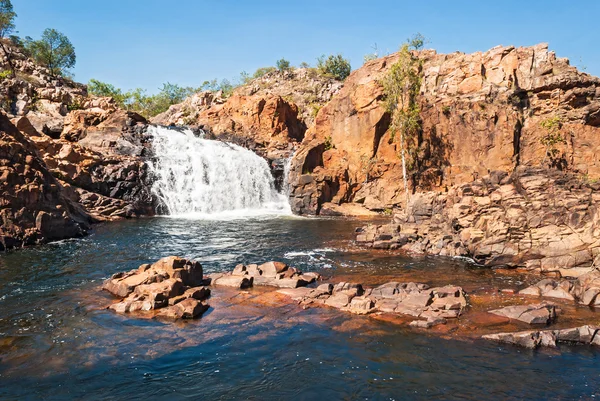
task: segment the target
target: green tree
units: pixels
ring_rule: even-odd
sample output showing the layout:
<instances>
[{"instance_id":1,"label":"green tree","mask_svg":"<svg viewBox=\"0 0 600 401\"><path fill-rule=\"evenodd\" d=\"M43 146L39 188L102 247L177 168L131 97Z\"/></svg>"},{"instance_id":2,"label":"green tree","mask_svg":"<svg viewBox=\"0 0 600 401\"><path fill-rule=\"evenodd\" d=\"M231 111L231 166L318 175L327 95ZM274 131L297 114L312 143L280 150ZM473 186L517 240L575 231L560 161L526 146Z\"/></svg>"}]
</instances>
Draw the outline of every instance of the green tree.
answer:
<instances>
[{"instance_id":1,"label":"green tree","mask_svg":"<svg viewBox=\"0 0 600 401\"><path fill-rule=\"evenodd\" d=\"M9 46L5 45L5 39L9 38L15 30L14 18L18 15L14 12L12 4L10 0L0 0L0 46L2 50L5 54L7 58L8 63L11 70L12 76L15 76L15 69L14 64L12 58L12 51Z\"/></svg>"},{"instance_id":2,"label":"green tree","mask_svg":"<svg viewBox=\"0 0 600 401\"><path fill-rule=\"evenodd\" d=\"M422 61L412 51L421 49L424 45L425 41L422 35L418 34L402 45L398 54L398 61L393 64L380 82L383 88L385 106L392 119L390 125L392 141L399 137L400 147L400 156L402 161L403 177L406 199L406 206L408 209L409 199L407 168L407 153L412 154L414 139L421 130L420 108L418 102L418 96L421 85Z\"/></svg>"},{"instance_id":3,"label":"green tree","mask_svg":"<svg viewBox=\"0 0 600 401\"><path fill-rule=\"evenodd\" d=\"M91 79L87 85L88 93L95 96L108 97L113 98L120 107L125 108L125 104L128 97L121 89L117 88L113 85L95 79Z\"/></svg>"},{"instance_id":4,"label":"green tree","mask_svg":"<svg viewBox=\"0 0 600 401\"><path fill-rule=\"evenodd\" d=\"M323 55L317 59L317 68L322 74L331 76L338 80L342 81L346 79L349 75L351 71L351 66L348 60L343 58L341 54L331 55L327 57Z\"/></svg>"},{"instance_id":5,"label":"green tree","mask_svg":"<svg viewBox=\"0 0 600 401\"><path fill-rule=\"evenodd\" d=\"M26 38L25 45L27 49L35 60L40 64L48 68L52 77L65 75L68 69L73 68L76 62L76 56L74 47L68 38L63 34L54 29L49 28L44 31L40 40L33 40L30 38Z\"/></svg>"},{"instance_id":6,"label":"green tree","mask_svg":"<svg viewBox=\"0 0 600 401\"><path fill-rule=\"evenodd\" d=\"M287 60L283 58L276 62L277 69L281 72L286 71L290 69L290 62Z\"/></svg>"}]
</instances>

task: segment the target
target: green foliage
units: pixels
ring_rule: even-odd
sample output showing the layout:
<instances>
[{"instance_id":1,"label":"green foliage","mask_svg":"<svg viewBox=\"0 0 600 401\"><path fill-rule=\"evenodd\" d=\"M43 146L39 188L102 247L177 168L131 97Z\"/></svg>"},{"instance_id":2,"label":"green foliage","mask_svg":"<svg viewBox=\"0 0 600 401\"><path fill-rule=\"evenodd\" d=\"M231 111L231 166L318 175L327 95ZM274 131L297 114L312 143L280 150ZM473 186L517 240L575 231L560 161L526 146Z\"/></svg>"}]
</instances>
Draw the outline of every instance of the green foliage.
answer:
<instances>
[{"instance_id":1,"label":"green foliage","mask_svg":"<svg viewBox=\"0 0 600 401\"><path fill-rule=\"evenodd\" d=\"M6 79L10 78L12 75L12 71L8 70L2 70L4 71L0 71L0 81L4 81Z\"/></svg>"},{"instance_id":2,"label":"green foliage","mask_svg":"<svg viewBox=\"0 0 600 401\"><path fill-rule=\"evenodd\" d=\"M83 106L78 98L75 98L71 103L67 105L68 112L69 111L79 110L83 109Z\"/></svg>"},{"instance_id":3,"label":"green foliage","mask_svg":"<svg viewBox=\"0 0 600 401\"><path fill-rule=\"evenodd\" d=\"M325 147L325 151L329 150L335 147L333 146L332 142L332 140L331 136L327 136L326 138L325 136L325 141L324 143Z\"/></svg>"},{"instance_id":4,"label":"green foliage","mask_svg":"<svg viewBox=\"0 0 600 401\"><path fill-rule=\"evenodd\" d=\"M310 64L306 62L301 62L299 65L300 68L310 68Z\"/></svg>"},{"instance_id":5,"label":"green foliage","mask_svg":"<svg viewBox=\"0 0 600 401\"><path fill-rule=\"evenodd\" d=\"M14 12L12 4L10 0L0 0L0 38L4 38L9 37L10 34L14 32L15 28L14 19L16 18L17 14Z\"/></svg>"},{"instance_id":6,"label":"green foliage","mask_svg":"<svg viewBox=\"0 0 600 401\"><path fill-rule=\"evenodd\" d=\"M422 61L411 52L415 50L419 50L425 43L423 36L418 34L402 45L398 54L398 61L394 63L380 82L383 88L385 109L391 116L390 128L393 141L399 133L400 143L400 155L402 160L404 181L406 194L406 201L408 206L408 181L406 168L407 164L406 156L408 152L409 159L408 164L413 166L416 151L414 144L417 136L421 129L420 108L417 100L421 85Z\"/></svg>"},{"instance_id":7,"label":"green foliage","mask_svg":"<svg viewBox=\"0 0 600 401\"><path fill-rule=\"evenodd\" d=\"M334 78L341 81L345 80L349 75L351 71L351 66L348 60L343 58L341 54L331 55L327 57L323 55L317 59L317 68L320 73Z\"/></svg>"},{"instance_id":8,"label":"green foliage","mask_svg":"<svg viewBox=\"0 0 600 401\"><path fill-rule=\"evenodd\" d=\"M127 95L120 89L111 84L105 83L95 79L90 79L87 87L88 93L95 96L104 97L109 97L113 98L118 105L124 108L127 99Z\"/></svg>"},{"instance_id":9,"label":"green foliage","mask_svg":"<svg viewBox=\"0 0 600 401\"><path fill-rule=\"evenodd\" d=\"M289 61L283 58L276 62L276 66L279 71L281 72L285 71L290 70L291 66Z\"/></svg>"},{"instance_id":10,"label":"green foliage","mask_svg":"<svg viewBox=\"0 0 600 401\"><path fill-rule=\"evenodd\" d=\"M450 115L451 107L448 105L444 105L442 108L442 113L446 116L448 117Z\"/></svg>"},{"instance_id":11,"label":"green foliage","mask_svg":"<svg viewBox=\"0 0 600 401\"><path fill-rule=\"evenodd\" d=\"M105 83L92 78L88 84L88 93L97 96L101 96L112 97L121 108L137 112L147 118L152 117L165 111L172 105L182 102L185 98L197 92L198 89L190 87L183 87L168 82L163 85L158 94L152 95L148 95L146 91L140 88L125 92L111 84Z\"/></svg>"},{"instance_id":12,"label":"green foliage","mask_svg":"<svg viewBox=\"0 0 600 401\"><path fill-rule=\"evenodd\" d=\"M545 119L540 122L540 126L547 132L539 141L546 147L546 153L545 158L549 157L554 164L559 154L559 149L558 151L557 145L566 143L566 140L560 131L562 127L562 123L560 117L556 116Z\"/></svg>"},{"instance_id":13,"label":"green foliage","mask_svg":"<svg viewBox=\"0 0 600 401\"><path fill-rule=\"evenodd\" d=\"M253 79L255 79L260 78L269 73L273 72L277 70L275 67L269 66L271 67L262 67L257 69L253 75Z\"/></svg>"},{"instance_id":14,"label":"green foliage","mask_svg":"<svg viewBox=\"0 0 600 401\"><path fill-rule=\"evenodd\" d=\"M315 118L322 107L322 105L318 103L312 103L310 104L311 110L311 115L314 119Z\"/></svg>"},{"instance_id":15,"label":"green foliage","mask_svg":"<svg viewBox=\"0 0 600 401\"><path fill-rule=\"evenodd\" d=\"M376 42L372 47L374 51L373 53L366 54L363 58L364 63L366 63L368 62L376 59L379 58L379 53L378 48Z\"/></svg>"},{"instance_id":16,"label":"green foliage","mask_svg":"<svg viewBox=\"0 0 600 401\"><path fill-rule=\"evenodd\" d=\"M29 37L25 38L25 48L38 63L48 68L53 77L65 75L68 70L74 67L76 60L76 56L74 47L66 36L54 29L45 29L40 40L34 40Z\"/></svg>"}]
</instances>

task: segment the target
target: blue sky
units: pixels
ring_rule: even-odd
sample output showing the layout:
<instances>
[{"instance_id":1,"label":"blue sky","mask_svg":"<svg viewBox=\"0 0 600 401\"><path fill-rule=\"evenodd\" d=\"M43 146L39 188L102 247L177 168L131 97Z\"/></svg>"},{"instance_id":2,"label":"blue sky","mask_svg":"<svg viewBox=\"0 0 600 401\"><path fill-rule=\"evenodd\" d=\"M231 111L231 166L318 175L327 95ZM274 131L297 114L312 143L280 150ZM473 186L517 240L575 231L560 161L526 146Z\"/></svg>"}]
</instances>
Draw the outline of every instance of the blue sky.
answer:
<instances>
[{"instance_id":1,"label":"blue sky","mask_svg":"<svg viewBox=\"0 0 600 401\"><path fill-rule=\"evenodd\" d=\"M253 72L259 67L273 65L281 56L296 64L305 61L313 64L319 55L339 52L351 60L354 69L361 65L364 54L372 52L375 42L381 54L395 51L406 38L419 31L431 41L427 46L442 52L486 50L498 44L524 46L547 41L559 57L568 57L574 65L586 67L586 72L600 76L600 26L597 19L600 14L600 1L594 0L571 2L552 0L538 1L522 0L486 1L448 0L442 1L344 0L271 1L195 0L11 0L18 15L16 23L20 35L37 38L46 27L58 29L70 38L77 51L77 64L74 70L76 81L87 82L91 77L109 82L125 89L141 87L153 92L166 81L187 86L198 86L205 80L238 77L241 71Z\"/></svg>"}]
</instances>

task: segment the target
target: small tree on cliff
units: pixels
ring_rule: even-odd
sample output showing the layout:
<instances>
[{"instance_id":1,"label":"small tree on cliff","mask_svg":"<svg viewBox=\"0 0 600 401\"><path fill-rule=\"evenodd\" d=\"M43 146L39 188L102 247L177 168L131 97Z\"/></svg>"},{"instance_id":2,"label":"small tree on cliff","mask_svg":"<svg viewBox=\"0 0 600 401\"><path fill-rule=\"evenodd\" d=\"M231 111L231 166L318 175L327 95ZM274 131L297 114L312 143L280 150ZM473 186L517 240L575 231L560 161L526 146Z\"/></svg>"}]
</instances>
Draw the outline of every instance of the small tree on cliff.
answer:
<instances>
[{"instance_id":1,"label":"small tree on cliff","mask_svg":"<svg viewBox=\"0 0 600 401\"><path fill-rule=\"evenodd\" d=\"M40 40L33 40L27 37L25 43L26 48L38 63L48 68L52 77L64 75L67 71L75 66L76 58L74 46L66 36L60 32L54 29L45 29Z\"/></svg>"},{"instance_id":2,"label":"small tree on cliff","mask_svg":"<svg viewBox=\"0 0 600 401\"><path fill-rule=\"evenodd\" d=\"M291 66L289 61L284 58L282 58L276 62L277 69L281 72L285 71L290 70Z\"/></svg>"},{"instance_id":3,"label":"small tree on cliff","mask_svg":"<svg viewBox=\"0 0 600 401\"><path fill-rule=\"evenodd\" d=\"M407 153L410 154L412 142L421 129L420 108L417 100L421 84L421 78L422 62L412 51L421 49L425 42L423 35L418 34L402 45L398 54L398 61L394 63L380 82L384 91L384 103L387 111L391 117L390 127L392 140L399 140L406 200L406 205L408 209L409 197L407 167Z\"/></svg>"},{"instance_id":4,"label":"small tree on cliff","mask_svg":"<svg viewBox=\"0 0 600 401\"><path fill-rule=\"evenodd\" d=\"M325 75L333 77L338 80L342 81L346 79L350 74L351 70L351 66L349 61L340 54L335 55L331 55L327 57L323 55L317 59L317 67L318 71Z\"/></svg>"},{"instance_id":5,"label":"small tree on cliff","mask_svg":"<svg viewBox=\"0 0 600 401\"><path fill-rule=\"evenodd\" d=\"M15 76L15 68L12 59L12 52L9 46L3 42L15 31L14 19L18 15L14 12L12 4L10 0L0 0L0 46L2 50L5 54L10 68L12 76Z\"/></svg>"}]
</instances>

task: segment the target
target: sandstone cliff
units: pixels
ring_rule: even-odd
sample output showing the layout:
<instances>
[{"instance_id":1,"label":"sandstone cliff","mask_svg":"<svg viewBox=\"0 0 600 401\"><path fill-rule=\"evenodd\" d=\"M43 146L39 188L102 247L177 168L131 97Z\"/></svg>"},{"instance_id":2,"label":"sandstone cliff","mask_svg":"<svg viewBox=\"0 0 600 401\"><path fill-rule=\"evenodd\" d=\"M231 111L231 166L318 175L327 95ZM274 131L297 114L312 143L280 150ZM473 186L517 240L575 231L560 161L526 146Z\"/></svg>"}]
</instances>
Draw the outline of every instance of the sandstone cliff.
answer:
<instances>
[{"instance_id":1,"label":"sandstone cliff","mask_svg":"<svg viewBox=\"0 0 600 401\"><path fill-rule=\"evenodd\" d=\"M203 92L193 95L180 104L171 106L169 110L151 119L152 124L167 125L183 125L199 127L212 137L237 143L253 150L271 161L289 157L297 145L303 140L306 129L312 125L317 111L337 93L343 84L339 81L319 74L312 69L302 68L282 72L274 71L252 80L247 84L237 88L229 98L223 98L221 93Z\"/></svg>"},{"instance_id":2,"label":"sandstone cliff","mask_svg":"<svg viewBox=\"0 0 600 401\"><path fill-rule=\"evenodd\" d=\"M465 54L461 53L439 54L433 51L422 51L417 55L423 60L422 81L419 102L421 107L422 133L417 139L418 152L410 178L411 191L446 190L452 185L468 183L494 171L510 173L520 166L550 166L593 178L600 176L600 145L595 139L600 133L600 79L578 71L565 60L558 58L543 44L528 48L496 47L484 53ZM366 208L379 211L401 207L405 200L399 151L388 130L390 118L383 105L383 90L378 82L397 59L396 54L369 62L352 73L341 90L317 115L315 124L307 133L294 158L290 178L292 189L292 208L298 214L319 214L324 204L359 203ZM542 138L548 133L541 123L551 119L559 122L560 133L566 140L556 145L556 157L550 160Z\"/></svg>"},{"instance_id":3,"label":"sandstone cliff","mask_svg":"<svg viewBox=\"0 0 600 401\"><path fill-rule=\"evenodd\" d=\"M93 222L154 213L153 199L149 189L149 177L144 157L148 152L149 143L145 133L146 122L141 116L118 109L112 99L88 97L85 86L63 78L52 78L46 69L37 65L15 48L12 54L16 75L0 81L2 153L0 157L3 166L2 199L0 210L4 220L0 229L0 248L5 249L83 235ZM3 68L8 69L8 62L5 57L1 62Z\"/></svg>"}]
</instances>

